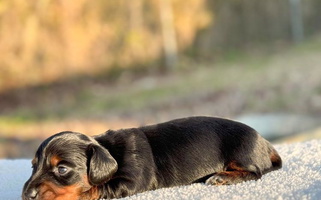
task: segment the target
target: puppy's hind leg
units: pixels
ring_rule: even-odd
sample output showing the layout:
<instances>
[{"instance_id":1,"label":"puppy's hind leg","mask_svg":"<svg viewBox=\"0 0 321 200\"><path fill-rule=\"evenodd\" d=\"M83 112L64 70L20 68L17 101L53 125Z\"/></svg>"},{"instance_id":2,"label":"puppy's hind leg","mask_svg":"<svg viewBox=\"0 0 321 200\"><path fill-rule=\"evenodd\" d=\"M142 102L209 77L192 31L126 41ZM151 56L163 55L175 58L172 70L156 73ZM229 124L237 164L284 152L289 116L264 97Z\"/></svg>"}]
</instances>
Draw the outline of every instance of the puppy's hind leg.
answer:
<instances>
[{"instance_id":1,"label":"puppy's hind leg","mask_svg":"<svg viewBox=\"0 0 321 200\"><path fill-rule=\"evenodd\" d=\"M254 180L261 178L262 174L254 165L251 165L247 167L242 167L238 165L234 162L231 162L226 169L227 170L217 173L216 173L212 176L209 177L205 182L205 184L214 185L228 185L240 183L245 181Z\"/></svg>"}]
</instances>

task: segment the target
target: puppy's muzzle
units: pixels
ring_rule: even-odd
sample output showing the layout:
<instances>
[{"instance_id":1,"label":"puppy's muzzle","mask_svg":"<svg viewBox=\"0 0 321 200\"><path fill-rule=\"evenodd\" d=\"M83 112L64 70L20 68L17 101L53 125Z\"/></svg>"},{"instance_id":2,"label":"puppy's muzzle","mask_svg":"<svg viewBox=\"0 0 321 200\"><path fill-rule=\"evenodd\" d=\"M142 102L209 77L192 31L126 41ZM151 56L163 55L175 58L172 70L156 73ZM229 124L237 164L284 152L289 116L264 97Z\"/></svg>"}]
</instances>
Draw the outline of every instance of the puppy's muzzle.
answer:
<instances>
[{"instance_id":1,"label":"puppy's muzzle","mask_svg":"<svg viewBox=\"0 0 321 200\"><path fill-rule=\"evenodd\" d=\"M36 200L38 196L38 192L35 188L31 188L24 192L23 200Z\"/></svg>"}]
</instances>

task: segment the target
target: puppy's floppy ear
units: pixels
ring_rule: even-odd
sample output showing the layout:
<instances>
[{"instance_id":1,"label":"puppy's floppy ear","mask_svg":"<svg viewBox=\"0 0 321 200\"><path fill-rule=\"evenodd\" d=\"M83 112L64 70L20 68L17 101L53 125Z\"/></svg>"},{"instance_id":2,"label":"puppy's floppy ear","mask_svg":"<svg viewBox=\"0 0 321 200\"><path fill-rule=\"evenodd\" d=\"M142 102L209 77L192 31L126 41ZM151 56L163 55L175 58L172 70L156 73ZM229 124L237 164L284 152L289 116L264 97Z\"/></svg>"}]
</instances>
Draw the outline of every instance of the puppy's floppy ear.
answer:
<instances>
[{"instance_id":1,"label":"puppy's floppy ear","mask_svg":"<svg viewBox=\"0 0 321 200\"><path fill-rule=\"evenodd\" d=\"M93 185L99 185L104 183L111 179L111 178L116 171L117 171L118 167L116 160L112 157L108 150L99 145L93 144L88 147L89 158L88 163L88 172L87 170L89 182Z\"/></svg>"}]
</instances>

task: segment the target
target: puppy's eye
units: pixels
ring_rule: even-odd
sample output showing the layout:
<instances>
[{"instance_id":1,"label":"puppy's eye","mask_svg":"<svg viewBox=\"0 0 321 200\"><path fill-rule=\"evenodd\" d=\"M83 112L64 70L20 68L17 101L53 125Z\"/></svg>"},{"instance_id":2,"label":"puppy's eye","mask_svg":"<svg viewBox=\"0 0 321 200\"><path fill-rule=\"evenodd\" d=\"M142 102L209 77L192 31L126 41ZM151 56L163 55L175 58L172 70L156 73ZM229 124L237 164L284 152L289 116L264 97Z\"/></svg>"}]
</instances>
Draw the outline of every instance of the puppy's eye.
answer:
<instances>
[{"instance_id":1,"label":"puppy's eye","mask_svg":"<svg viewBox=\"0 0 321 200\"><path fill-rule=\"evenodd\" d=\"M68 169L66 167L62 166L58 166L58 173L61 175L63 175L67 173L68 171Z\"/></svg>"}]
</instances>

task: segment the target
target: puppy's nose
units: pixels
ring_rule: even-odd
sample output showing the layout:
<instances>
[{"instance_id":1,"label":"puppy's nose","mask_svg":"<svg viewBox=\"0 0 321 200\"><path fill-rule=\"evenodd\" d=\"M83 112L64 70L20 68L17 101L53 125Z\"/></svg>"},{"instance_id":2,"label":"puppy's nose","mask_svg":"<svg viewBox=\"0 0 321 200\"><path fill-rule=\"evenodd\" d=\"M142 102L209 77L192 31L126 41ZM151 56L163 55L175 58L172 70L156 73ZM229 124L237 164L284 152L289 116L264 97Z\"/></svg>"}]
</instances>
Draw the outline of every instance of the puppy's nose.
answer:
<instances>
[{"instance_id":1,"label":"puppy's nose","mask_svg":"<svg viewBox=\"0 0 321 200\"><path fill-rule=\"evenodd\" d=\"M34 187L33 189L29 189L29 190L25 192L25 196L27 200L35 200L37 198L38 192Z\"/></svg>"}]
</instances>

